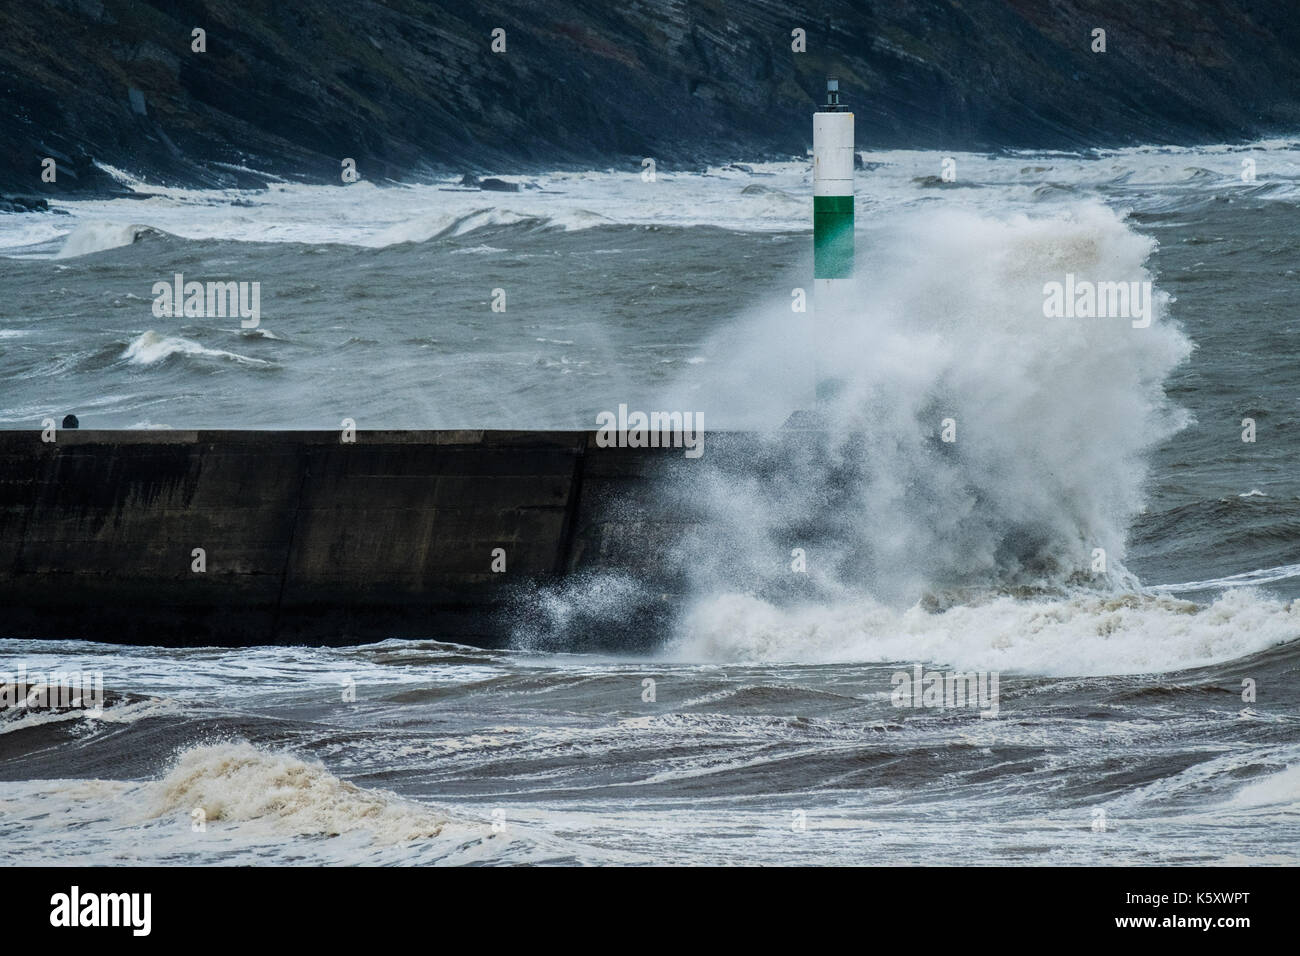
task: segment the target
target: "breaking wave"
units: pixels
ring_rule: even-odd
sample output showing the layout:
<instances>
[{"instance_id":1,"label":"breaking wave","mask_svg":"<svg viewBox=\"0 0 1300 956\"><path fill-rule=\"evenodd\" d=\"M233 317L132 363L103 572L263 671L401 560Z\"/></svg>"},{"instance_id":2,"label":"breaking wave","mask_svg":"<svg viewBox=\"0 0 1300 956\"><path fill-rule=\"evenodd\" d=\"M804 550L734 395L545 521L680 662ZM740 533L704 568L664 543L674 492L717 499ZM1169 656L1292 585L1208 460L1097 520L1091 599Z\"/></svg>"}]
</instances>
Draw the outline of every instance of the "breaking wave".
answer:
<instances>
[{"instance_id":1,"label":"breaking wave","mask_svg":"<svg viewBox=\"0 0 1300 956\"><path fill-rule=\"evenodd\" d=\"M1237 589L1206 606L1160 595L1083 593L1034 601L1001 596L936 612L917 605L899 611L863 597L826 606L778 606L750 595L728 594L699 603L683 623L681 633L667 653L670 657L699 661L878 662L928 661L971 669L1029 673L1053 676L1090 676L1170 672L1234 660L1295 639L1300 633L1300 607L1256 593Z\"/></svg>"},{"instance_id":2,"label":"breaking wave","mask_svg":"<svg viewBox=\"0 0 1300 956\"><path fill-rule=\"evenodd\" d=\"M778 395L785 407L807 407L810 388L790 372L817 367L837 392L819 411L818 439L743 498L724 480L711 498L709 540L727 539L723 564L734 568L737 556L756 555L765 568L775 547L805 547L816 556L808 570L827 596L845 592L910 603L944 589L976 587L1134 586L1123 564L1128 527L1143 505L1148 453L1188 420L1164 395L1163 381L1190 353L1193 345L1167 315L1167 297L1154 292L1150 327L1136 328L1125 318L1064 319L1043 317L1043 286L1068 274L1116 282L1151 282L1145 264L1155 242L1128 229L1120 215L1101 205L1079 204L1057 216L994 218L967 211L918 212L904 216L859 256L858 281L842 312L813 318L811 361L793 362L790 342L773 328L788 321L789 310L758 316L717 377L721 393L696 397L707 409L725 403L760 408ZM826 525L816 541L798 540L796 529ZM718 578L735 578L722 567L713 568ZM749 566L744 577L760 575L760 565Z\"/></svg>"},{"instance_id":3,"label":"breaking wave","mask_svg":"<svg viewBox=\"0 0 1300 956\"><path fill-rule=\"evenodd\" d=\"M148 329L129 343L122 356L132 365L154 365L162 362L173 356L231 361L247 365L271 367L274 363L224 350L208 348L194 341L177 336L165 336Z\"/></svg>"},{"instance_id":4,"label":"breaking wave","mask_svg":"<svg viewBox=\"0 0 1300 956\"><path fill-rule=\"evenodd\" d=\"M431 240L461 236L480 229L495 226L521 226L569 231L609 224L611 220L598 214L576 209L558 213L532 213L503 208L481 208L468 213L441 212L395 223L361 242L365 246L382 247L410 242L418 243Z\"/></svg>"},{"instance_id":5,"label":"breaking wave","mask_svg":"<svg viewBox=\"0 0 1300 956\"><path fill-rule=\"evenodd\" d=\"M1243 589L1206 607L1146 592L1124 564L1128 527L1143 507L1148 454L1185 425L1188 416L1166 398L1163 383L1194 347L1168 313L1168 296L1152 293L1150 325L1138 328L1127 318L1045 318L1043 285L1071 274L1096 281L1152 283L1145 265L1156 244L1128 227L1121 214L1097 203L1075 203L1045 217L993 216L967 210L915 210L878 229L858 252L857 280L835 314L824 312L793 336L788 301L728 329L709 348L718 371L708 387L668 397L664 407L702 408L712 421L731 419L742 409L767 419L769 439L729 460L725 453L706 454L694 488L701 522L684 545L691 595L667 654L711 661L944 661L963 666L1080 675L1173 670L1231 659L1296 637L1300 616L1291 606ZM810 407L812 368L834 389L803 432L770 430L790 408Z\"/></svg>"},{"instance_id":6,"label":"breaking wave","mask_svg":"<svg viewBox=\"0 0 1300 956\"><path fill-rule=\"evenodd\" d=\"M388 843L438 837L451 822L447 816L383 791L364 789L331 775L322 765L307 762L289 754L263 751L246 742L197 746L183 752L170 772L156 785L152 815L159 816L201 808L205 822L253 823L274 833L310 836L333 836L359 830L367 831L377 843Z\"/></svg>"},{"instance_id":7,"label":"breaking wave","mask_svg":"<svg viewBox=\"0 0 1300 956\"><path fill-rule=\"evenodd\" d=\"M151 226L139 224L126 224L97 221L89 221L80 224L68 234L60 249L52 258L61 259L73 258L133 244L144 239L164 237L168 234Z\"/></svg>"}]
</instances>

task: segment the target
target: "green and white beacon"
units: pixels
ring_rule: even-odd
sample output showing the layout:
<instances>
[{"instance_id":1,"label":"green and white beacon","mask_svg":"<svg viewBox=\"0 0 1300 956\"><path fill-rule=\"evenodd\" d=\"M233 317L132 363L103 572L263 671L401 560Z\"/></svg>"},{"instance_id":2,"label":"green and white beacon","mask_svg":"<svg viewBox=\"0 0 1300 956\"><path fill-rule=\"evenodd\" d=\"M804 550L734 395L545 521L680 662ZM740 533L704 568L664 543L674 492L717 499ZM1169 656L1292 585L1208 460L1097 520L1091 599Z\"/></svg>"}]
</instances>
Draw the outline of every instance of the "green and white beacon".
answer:
<instances>
[{"instance_id":1,"label":"green and white beacon","mask_svg":"<svg viewBox=\"0 0 1300 956\"><path fill-rule=\"evenodd\" d=\"M840 102L839 78L829 77L827 81L827 102L813 114L813 160L814 308L817 326L824 330L840 321L851 306L849 293L854 264L854 115ZM827 399L834 386L816 372L817 399Z\"/></svg>"}]
</instances>

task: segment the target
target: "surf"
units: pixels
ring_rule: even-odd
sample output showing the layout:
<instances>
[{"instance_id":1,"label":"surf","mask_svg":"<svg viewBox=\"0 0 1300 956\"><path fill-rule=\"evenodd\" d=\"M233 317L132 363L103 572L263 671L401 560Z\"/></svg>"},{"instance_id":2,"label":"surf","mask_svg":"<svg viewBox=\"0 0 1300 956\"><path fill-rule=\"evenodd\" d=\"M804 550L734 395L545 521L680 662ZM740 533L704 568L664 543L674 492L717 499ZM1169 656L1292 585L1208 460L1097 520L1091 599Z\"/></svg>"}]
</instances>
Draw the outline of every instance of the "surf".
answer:
<instances>
[{"instance_id":1,"label":"surf","mask_svg":"<svg viewBox=\"0 0 1300 956\"><path fill-rule=\"evenodd\" d=\"M1066 675L1120 674L1184 669L1237 658L1295 638L1300 626L1293 606L1245 588L1205 606L1148 591L1126 565L1128 530L1146 505L1150 453L1189 424L1189 414L1166 396L1165 381L1195 350L1148 266L1156 242L1134 230L1123 212L1094 201L1076 201L1040 215L993 214L966 207L898 211L861 234L852 313L837 322L793 319L787 300L747 313L704 347L713 376L681 380L657 404L702 410L714 421L758 431L741 455L709 454L691 479L699 508L677 556L689 582L662 653L671 659L709 661L931 661L962 667ZM1150 323L1086 321L1042 314L1043 282L1067 272L1151 285ZM560 629L600 616L582 604L609 605L598 587L550 590L539 603ZM808 408L812 367L840 383L837 395L816 409L814 431L797 434L780 428L792 409ZM534 621L527 646L562 646L563 641L540 638Z\"/></svg>"}]
</instances>

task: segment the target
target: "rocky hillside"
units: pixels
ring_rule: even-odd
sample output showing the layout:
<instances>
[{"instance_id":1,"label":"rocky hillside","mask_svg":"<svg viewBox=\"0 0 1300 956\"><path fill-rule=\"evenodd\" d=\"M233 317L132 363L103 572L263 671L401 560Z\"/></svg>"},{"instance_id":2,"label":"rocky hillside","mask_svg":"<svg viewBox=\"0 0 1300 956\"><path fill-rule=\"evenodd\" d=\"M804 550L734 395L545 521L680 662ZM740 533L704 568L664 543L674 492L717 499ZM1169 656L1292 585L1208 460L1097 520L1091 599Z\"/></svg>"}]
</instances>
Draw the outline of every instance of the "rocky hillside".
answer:
<instances>
[{"instance_id":1,"label":"rocky hillside","mask_svg":"<svg viewBox=\"0 0 1300 956\"><path fill-rule=\"evenodd\" d=\"M366 179L411 178L435 172L509 172L561 165L624 165L652 155L665 167L800 153L810 144L809 116L827 73L839 73L863 146L1084 148L1132 143L1238 140L1300 127L1300 6L1290 0L825 0L623 0L121 0L12 0L0 11L0 193L34 195L112 187L92 159L165 183L255 185L251 168L310 180L339 181L341 160L350 156ZM40 161L58 159L57 183L40 182ZM1106 30L1106 53L1092 52L1092 29ZM195 27L206 30L206 52L191 50ZM806 31L806 52L791 51L794 29ZM505 52L492 52L492 33L504 29Z\"/></svg>"}]
</instances>

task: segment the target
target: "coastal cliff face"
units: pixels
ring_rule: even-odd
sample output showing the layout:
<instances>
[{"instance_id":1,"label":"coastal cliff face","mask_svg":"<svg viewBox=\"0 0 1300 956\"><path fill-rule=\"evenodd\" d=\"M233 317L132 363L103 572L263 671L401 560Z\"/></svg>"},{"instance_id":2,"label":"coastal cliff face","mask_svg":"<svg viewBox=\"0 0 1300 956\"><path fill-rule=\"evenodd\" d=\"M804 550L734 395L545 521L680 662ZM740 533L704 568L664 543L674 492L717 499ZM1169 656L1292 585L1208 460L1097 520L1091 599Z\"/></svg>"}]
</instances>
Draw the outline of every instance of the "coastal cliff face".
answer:
<instances>
[{"instance_id":1,"label":"coastal cliff face","mask_svg":"<svg viewBox=\"0 0 1300 956\"><path fill-rule=\"evenodd\" d=\"M39 195L113 188L95 160L160 183L222 186L259 184L258 170L310 181L337 182L346 157L367 180L416 178L438 172L512 172L564 165L633 166L649 155L666 168L803 153L810 139L808 113L821 98L826 74L836 73L856 115L860 148L1070 148L1240 140L1300 127L1300 8L1277 0L1130 0L928 0L795 0L656 0L611 4L601 0L510 0L485 4L457 0L47 0L5 3L0 15L0 191ZM41 182L41 158L57 159L57 181ZM1106 30L1106 52L1094 52L1093 29ZM806 53L791 50L795 29L805 30ZM205 52L193 51L193 29L205 30ZM493 31L504 30L504 52L493 52Z\"/></svg>"}]
</instances>

